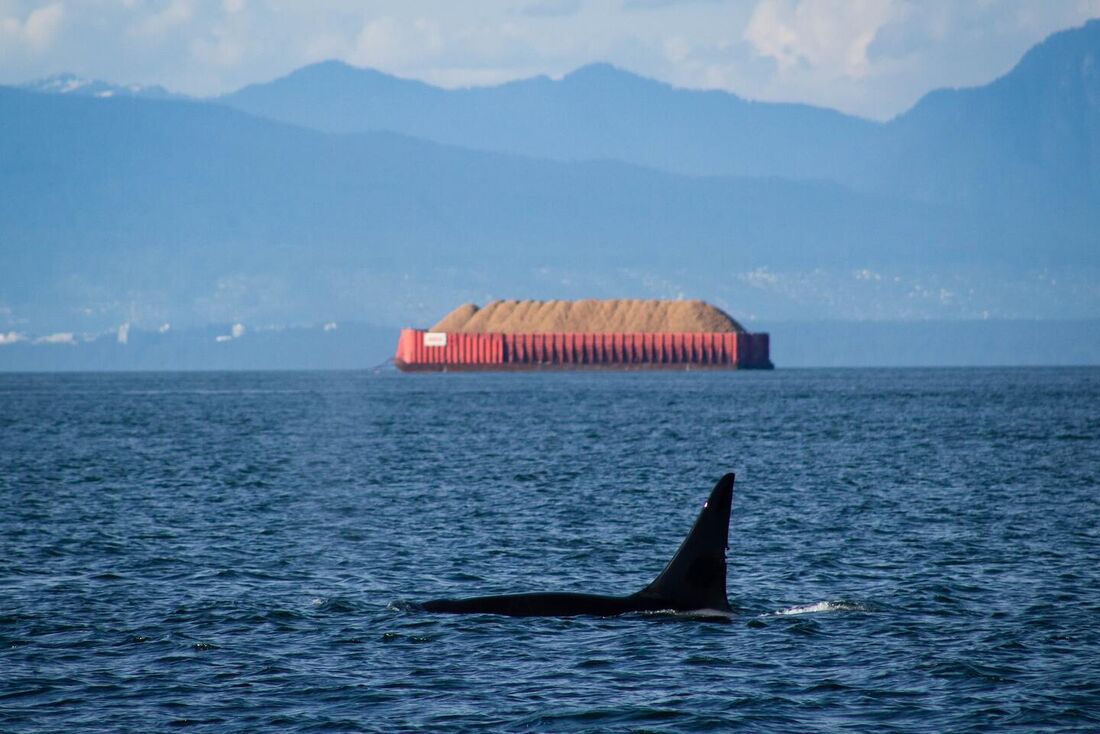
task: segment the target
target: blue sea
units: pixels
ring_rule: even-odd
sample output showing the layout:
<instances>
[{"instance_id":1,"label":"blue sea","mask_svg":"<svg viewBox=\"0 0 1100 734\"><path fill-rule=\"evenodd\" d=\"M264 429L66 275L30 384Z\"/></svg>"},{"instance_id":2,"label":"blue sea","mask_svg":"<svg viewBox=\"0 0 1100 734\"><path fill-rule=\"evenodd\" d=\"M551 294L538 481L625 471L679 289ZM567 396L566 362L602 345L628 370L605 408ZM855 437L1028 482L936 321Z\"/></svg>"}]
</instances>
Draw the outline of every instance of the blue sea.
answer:
<instances>
[{"instance_id":1,"label":"blue sea","mask_svg":"<svg viewBox=\"0 0 1100 734\"><path fill-rule=\"evenodd\" d=\"M0 731L557 732L1095 732L1100 730L1100 369L781 370L768 373L369 374L365 373L0 374ZM547 590L620 594L640 589L660 571L690 527L714 482L726 471L737 472L730 529L728 593L736 614L726 623L659 615L562 619L432 615L415 607L426 598Z\"/></svg>"}]
</instances>

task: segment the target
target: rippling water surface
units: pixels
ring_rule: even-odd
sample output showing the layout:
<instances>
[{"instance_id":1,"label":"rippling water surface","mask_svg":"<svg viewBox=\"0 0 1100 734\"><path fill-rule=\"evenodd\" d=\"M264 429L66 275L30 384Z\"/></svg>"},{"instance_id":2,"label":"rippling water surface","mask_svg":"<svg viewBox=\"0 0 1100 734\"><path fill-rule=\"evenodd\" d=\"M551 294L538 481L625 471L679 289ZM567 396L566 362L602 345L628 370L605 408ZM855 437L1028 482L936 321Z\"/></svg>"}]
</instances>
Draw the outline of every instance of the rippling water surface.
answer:
<instances>
[{"instance_id":1,"label":"rippling water surface","mask_svg":"<svg viewBox=\"0 0 1100 734\"><path fill-rule=\"evenodd\" d=\"M195 731L957 731L1097 731L1100 726L1100 369L1074 370L864 370L705 374L373 375L358 373L0 375L0 731L159 731L174 724ZM738 473L730 532L729 596L738 614L727 624L662 617L539 619L429 615L411 604L432 597L543 590L627 593L647 584L676 548L716 479L728 469Z\"/></svg>"}]
</instances>

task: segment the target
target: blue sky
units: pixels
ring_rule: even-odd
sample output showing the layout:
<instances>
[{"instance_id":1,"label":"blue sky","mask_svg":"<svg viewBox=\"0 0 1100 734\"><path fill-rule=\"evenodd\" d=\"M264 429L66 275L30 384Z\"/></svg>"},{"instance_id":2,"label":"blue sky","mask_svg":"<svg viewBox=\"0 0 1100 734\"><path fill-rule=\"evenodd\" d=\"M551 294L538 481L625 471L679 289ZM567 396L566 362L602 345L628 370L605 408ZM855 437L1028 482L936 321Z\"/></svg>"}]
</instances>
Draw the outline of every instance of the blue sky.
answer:
<instances>
[{"instance_id":1,"label":"blue sky","mask_svg":"<svg viewBox=\"0 0 1100 734\"><path fill-rule=\"evenodd\" d=\"M480 85L539 74L560 75L588 62L603 61L683 87L724 89L752 99L808 102L878 119L897 115L933 87L979 85L1007 71L1025 50L1051 33L1100 15L1100 0L479 0L475 2L388 0L353 2L346 0L0 0L0 83L18 83L65 71L122 83L160 84L183 93L211 95L277 77L305 64L332 58L446 86Z\"/></svg>"}]
</instances>

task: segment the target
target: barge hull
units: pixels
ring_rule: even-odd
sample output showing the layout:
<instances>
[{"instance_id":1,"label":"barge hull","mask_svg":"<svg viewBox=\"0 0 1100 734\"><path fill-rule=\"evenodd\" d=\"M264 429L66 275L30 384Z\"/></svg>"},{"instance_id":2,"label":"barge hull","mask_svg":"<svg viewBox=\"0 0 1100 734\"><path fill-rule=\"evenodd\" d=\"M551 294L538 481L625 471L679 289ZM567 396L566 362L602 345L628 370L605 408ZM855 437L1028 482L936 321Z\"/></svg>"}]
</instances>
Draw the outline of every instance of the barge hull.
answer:
<instances>
[{"instance_id":1,"label":"barge hull","mask_svg":"<svg viewBox=\"0 0 1100 734\"><path fill-rule=\"evenodd\" d=\"M686 333L570 333L528 334L431 332L415 329L402 329L394 360L397 367L403 371L522 371L559 370L701 370L770 369L769 334L740 332Z\"/></svg>"}]
</instances>

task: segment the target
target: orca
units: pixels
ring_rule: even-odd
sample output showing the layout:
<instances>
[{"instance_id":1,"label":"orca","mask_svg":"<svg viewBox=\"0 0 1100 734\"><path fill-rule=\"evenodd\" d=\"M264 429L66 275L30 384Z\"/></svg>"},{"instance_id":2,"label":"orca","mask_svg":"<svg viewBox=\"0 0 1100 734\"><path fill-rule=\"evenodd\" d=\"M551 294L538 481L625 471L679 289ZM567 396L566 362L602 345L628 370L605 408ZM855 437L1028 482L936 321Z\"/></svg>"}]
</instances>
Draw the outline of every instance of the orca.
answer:
<instances>
[{"instance_id":1,"label":"orca","mask_svg":"<svg viewBox=\"0 0 1100 734\"><path fill-rule=\"evenodd\" d=\"M574 593L527 593L456 599L436 599L421 603L421 608L428 612L459 614L494 614L518 617L539 616L608 616L644 612L689 612L704 616L724 616L732 613L726 594L726 553L734 474L729 472L717 482L691 530L671 560L652 582L638 592L625 596L611 596Z\"/></svg>"}]
</instances>

